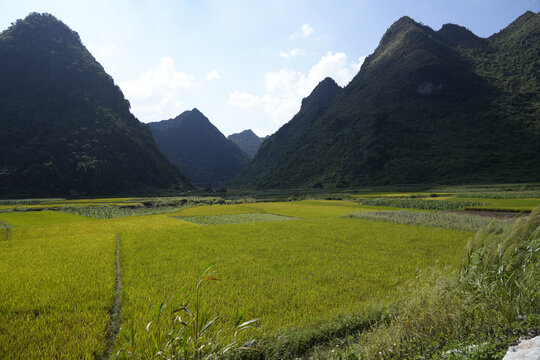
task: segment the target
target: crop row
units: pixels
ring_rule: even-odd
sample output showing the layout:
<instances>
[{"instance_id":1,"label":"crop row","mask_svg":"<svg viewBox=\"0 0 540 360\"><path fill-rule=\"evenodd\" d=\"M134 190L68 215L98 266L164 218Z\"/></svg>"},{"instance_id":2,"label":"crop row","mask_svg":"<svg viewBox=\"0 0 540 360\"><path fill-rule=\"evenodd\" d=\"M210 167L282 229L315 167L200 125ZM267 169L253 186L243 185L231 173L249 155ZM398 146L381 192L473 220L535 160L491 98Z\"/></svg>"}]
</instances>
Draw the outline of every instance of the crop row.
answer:
<instances>
[{"instance_id":1,"label":"crop row","mask_svg":"<svg viewBox=\"0 0 540 360\"><path fill-rule=\"evenodd\" d=\"M429 210L456 210L463 209L467 207L487 205L485 203L472 201L436 200L430 200L415 198L362 198L356 200L363 205L384 206L388 207L407 208Z\"/></svg>"}]
</instances>

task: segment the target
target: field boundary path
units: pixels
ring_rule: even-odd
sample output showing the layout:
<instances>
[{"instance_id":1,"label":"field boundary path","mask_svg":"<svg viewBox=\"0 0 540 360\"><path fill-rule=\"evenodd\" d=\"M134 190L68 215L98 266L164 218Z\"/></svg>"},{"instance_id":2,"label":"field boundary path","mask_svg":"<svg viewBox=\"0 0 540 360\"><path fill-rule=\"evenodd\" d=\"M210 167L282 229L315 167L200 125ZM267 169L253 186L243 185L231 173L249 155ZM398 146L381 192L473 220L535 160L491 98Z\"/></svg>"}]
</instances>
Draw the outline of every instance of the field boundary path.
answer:
<instances>
[{"instance_id":1,"label":"field boundary path","mask_svg":"<svg viewBox=\"0 0 540 360\"><path fill-rule=\"evenodd\" d=\"M106 348L104 352L101 356L97 356L95 360L106 360L110 358L116 342L117 336L121 327L122 322L121 319L122 293L122 278L120 258L120 235L116 234L116 251L115 255L116 267L115 296L113 304L110 311L110 318L108 330L106 336Z\"/></svg>"}]
</instances>

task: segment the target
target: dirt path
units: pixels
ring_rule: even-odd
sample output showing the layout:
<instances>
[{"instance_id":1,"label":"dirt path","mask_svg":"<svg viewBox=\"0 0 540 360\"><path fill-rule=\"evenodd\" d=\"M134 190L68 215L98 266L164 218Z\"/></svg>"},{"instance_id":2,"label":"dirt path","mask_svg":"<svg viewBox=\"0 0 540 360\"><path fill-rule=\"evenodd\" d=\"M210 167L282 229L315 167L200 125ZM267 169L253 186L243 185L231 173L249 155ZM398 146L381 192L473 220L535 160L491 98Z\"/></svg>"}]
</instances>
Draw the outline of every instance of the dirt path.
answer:
<instances>
[{"instance_id":1,"label":"dirt path","mask_svg":"<svg viewBox=\"0 0 540 360\"><path fill-rule=\"evenodd\" d=\"M122 322L121 319L122 291L122 286L121 284L122 280L121 265L119 256L120 248L120 236L116 234L116 255L115 253L116 266L115 296L113 304L110 310L110 317L109 328L106 335L106 348L104 352L101 356L97 356L95 360L107 360L111 357Z\"/></svg>"}]
</instances>

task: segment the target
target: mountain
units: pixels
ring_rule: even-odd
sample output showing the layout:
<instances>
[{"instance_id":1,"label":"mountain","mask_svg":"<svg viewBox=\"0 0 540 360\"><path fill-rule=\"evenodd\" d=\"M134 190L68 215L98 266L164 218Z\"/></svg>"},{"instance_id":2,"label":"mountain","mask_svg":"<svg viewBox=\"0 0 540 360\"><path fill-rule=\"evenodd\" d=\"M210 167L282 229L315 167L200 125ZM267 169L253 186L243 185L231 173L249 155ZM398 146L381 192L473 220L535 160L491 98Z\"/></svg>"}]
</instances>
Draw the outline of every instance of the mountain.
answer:
<instances>
[{"instance_id":1,"label":"mountain","mask_svg":"<svg viewBox=\"0 0 540 360\"><path fill-rule=\"evenodd\" d=\"M301 109L292 119L264 141L253 160L231 184L235 185L239 184L250 187L281 187L286 186L290 183L301 183L310 170L298 165L293 168L287 168L281 165L287 162L287 153L295 151L295 147L303 141L302 137L309 128L313 125L313 121L327 109L330 103L343 90L330 78L326 78L317 85L309 96L302 100Z\"/></svg>"},{"instance_id":2,"label":"mountain","mask_svg":"<svg viewBox=\"0 0 540 360\"><path fill-rule=\"evenodd\" d=\"M401 18L387 30L374 53L368 57L353 80L340 92L327 98L328 105L306 116L301 116L308 108L306 103L292 120L264 142L249 167L233 181L234 186L260 188L312 186L351 186L413 183L417 184L540 181L540 175L540 47L540 14L527 12L502 31L488 38L479 38L464 27L448 24L436 31L407 17Z\"/></svg>"},{"instance_id":3,"label":"mountain","mask_svg":"<svg viewBox=\"0 0 540 360\"><path fill-rule=\"evenodd\" d=\"M181 191L191 189L191 184L161 153L153 139L147 126L139 122L130 112L130 105L112 79L84 46L77 34L52 15L32 13L23 20L19 20L0 35L0 147L0 197L25 196L110 195L158 192L165 190Z\"/></svg>"},{"instance_id":4,"label":"mountain","mask_svg":"<svg viewBox=\"0 0 540 360\"><path fill-rule=\"evenodd\" d=\"M227 138L233 142L251 158L253 158L257 152L262 143L266 137L259 137L250 129L241 132L229 135Z\"/></svg>"},{"instance_id":5,"label":"mountain","mask_svg":"<svg viewBox=\"0 0 540 360\"><path fill-rule=\"evenodd\" d=\"M226 138L197 108L187 111L172 119L149 123L150 129L154 138L165 155L169 160L180 168L182 172L192 180L193 184L203 187L214 187L235 176L249 161L248 155L238 148L236 144Z\"/></svg>"}]
</instances>

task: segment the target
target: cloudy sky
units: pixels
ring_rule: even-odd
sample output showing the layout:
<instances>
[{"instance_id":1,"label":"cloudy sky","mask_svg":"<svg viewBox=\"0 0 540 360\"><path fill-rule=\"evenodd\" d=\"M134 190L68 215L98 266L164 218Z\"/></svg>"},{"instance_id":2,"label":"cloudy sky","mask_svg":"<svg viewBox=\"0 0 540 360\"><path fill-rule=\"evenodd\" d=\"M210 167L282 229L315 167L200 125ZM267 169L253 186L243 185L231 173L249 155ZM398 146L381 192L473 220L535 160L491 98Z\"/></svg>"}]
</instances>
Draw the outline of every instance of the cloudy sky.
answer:
<instances>
[{"instance_id":1,"label":"cloudy sky","mask_svg":"<svg viewBox=\"0 0 540 360\"><path fill-rule=\"evenodd\" d=\"M299 110L301 101L325 76L330 76L341 86L346 85L358 71L365 57L373 52L386 29L401 16L406 15L437 30L445 23L458 23L484 38L499 31L527 10L540 12L540 0L278 0L263 1L205 0L97 0L89 1L67 0L0 0L0 29L4 30L13 22L33 11L51 13L78 32L83 42L123 91L132 106L132 111L142 123L172 118L184 111L197 107L226 135L250 128L260 135L272 134Z\"/></svg>"}]
</instances>

